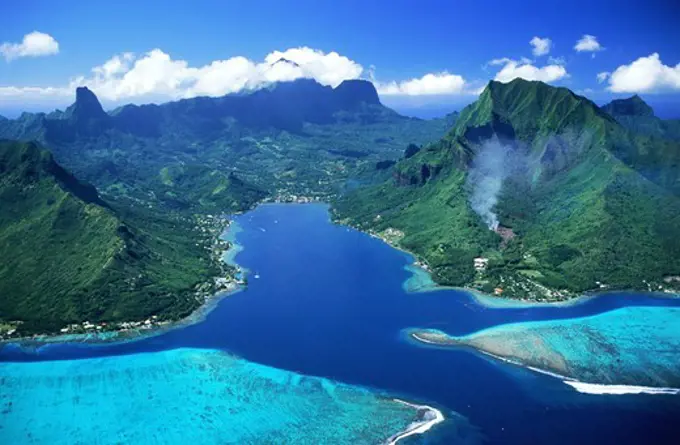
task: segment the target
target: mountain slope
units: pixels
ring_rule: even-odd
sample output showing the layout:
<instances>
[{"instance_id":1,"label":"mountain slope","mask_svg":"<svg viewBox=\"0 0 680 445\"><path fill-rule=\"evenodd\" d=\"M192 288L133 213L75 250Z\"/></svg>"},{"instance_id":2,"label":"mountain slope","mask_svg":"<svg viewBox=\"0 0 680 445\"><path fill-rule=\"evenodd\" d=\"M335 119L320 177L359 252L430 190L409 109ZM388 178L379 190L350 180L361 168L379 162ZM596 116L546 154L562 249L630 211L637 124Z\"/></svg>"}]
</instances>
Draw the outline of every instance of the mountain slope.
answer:
<instances>
[{"instance_id":1,"label":"mountain slope","mask_svg":"<svg viewBox=\"0 0 680 445\"><path fill-rule=\"evenodd\" d=\"M491 82L477 101L462 112L456 124L444 138L395 165L395 181L400 187L389 184L360 190L335 202L336 218L380 233L391 227L405 233L398 243L427 261L437 281L444 284L467 285L517 298L554 299L602 286L613 288L647 288L649 281L665 287L664 277L680 274L680 200L677 195L680 167L675 161L679 144L630 133L592 102L564 88L555 88L541 83L516 80L506 84ZM480 272L474 269L472 259L478 255L489 259L488 267ZM387 203L398 203L392 211Z\"/></svg>"},{"instance_id":2,"label":"mountain slope","mask_svg":"<svg viewBox=\"0 0 680 445\"><path fill-rule=\"evenodd\" d=\"M88 88L77 88L75 103L64 112L24 114L18 119L0 121L0 137L23 140L38 140L52 150L57 160L104 192L142 199L156 183L149 178L157 178L163 169L182 164L203 166L206 174L216 170L233 175L272 194L291 192L298 194L336 192L353 175L363 175L363 180L371 180L368 167L381 160L395 160L409 143L420 144L438 139L446 130L450 118L426 121L402 116L382 105L372 84L363 80L345 81L335 88L323 86L309 79L273 84L264 89L214 98L200 97L157 105L126 105L106 114L95 96Z\"/></svg>"},{"instance_id":3,"label":"mountain slope","mask_svg":"<svg viewBox=\"0 0 680 445\"><path fill-rule=\"evenodd\" d=\"M623 126L637 133L654 137L675 140L680 140L680 121L676 120L663 120L655 116L653 109L647 104L637 94L627 99L617 99L603 106L602 109L616 119Z\"/></svg>"},{"instance_id":4,"label":"mountain slope","mask_svg":"<svg viewBox=\"0 0 680 445\"><path fill-rule=\"evenodd\" d=\"M185 235L191 231L183 221L161 218L130 207L124 213L112 208L100 198L95 188L78 180L54 161L51 154L34 143L0 141L0 250L4 253L0 269L0 321L19 328L21 334L55 331L70 323L109 321L141 320L153 315L163 318L174 318L185 315L198 305L193 286L209 280L218 270L205 249L206 235L195 234L193 239Z\"/></svg>"}]
</instances>

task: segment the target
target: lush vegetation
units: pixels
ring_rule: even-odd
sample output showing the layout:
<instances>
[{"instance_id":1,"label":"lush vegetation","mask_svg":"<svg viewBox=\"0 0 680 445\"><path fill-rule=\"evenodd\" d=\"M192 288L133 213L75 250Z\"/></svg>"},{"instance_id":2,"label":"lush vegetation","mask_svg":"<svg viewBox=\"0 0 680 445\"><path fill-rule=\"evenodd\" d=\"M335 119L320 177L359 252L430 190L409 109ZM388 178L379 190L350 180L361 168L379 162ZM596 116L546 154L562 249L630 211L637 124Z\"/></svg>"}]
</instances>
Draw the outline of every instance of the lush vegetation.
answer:
<instances>
[{"instance_id":1,"label":"lush vegetation","mask_svg":"<svg viewBox=\"0 0 680 445\"><path fill-rule=\"evenodd\" d=\"M22 333L54 331L69 323L137 320L157 315L160 319L183 317L200 304L195 291L196 286L211 280L220 270L208 250L214 240L198 229L193 218L171 213L160 214L133 202L111 205L102 200L91 185L80 182L55 162L50 154L34 143L0 142L0 247L4 255L0 268L0 312L3 320L17 323Z\"/></svg>"},{"instance_id":2,"label":"lush vegetation","mask_svg":"<svg viewBox=\"0 0 680 445\"><path fill-rule=\"evenodd\" d=\"M64 112L24 114L18 119L0 121L0 137L23 140L38 140L51 150L58 161L109 196L147 199L149 191L154 191L159 198L175 199L162 181L167 169L182 170L187 182L202 185L213 182L215 178L205 178L218 171L227 178L237 178L273 195L285 193L326 195L334 193L350 179L371 182L376 162L397 159L409 143L420 144L438 139L449 129L457 115L427 121L402 116L380 104L374 87L366 81L346 81L336 88L325 87L309 79L279 84L251 93L212 98L202 97L159 105L127 105L106 114L91 90L78 88L75 103ZM214 201L211 188L205 187L203 201ZM187 202L196 202L195 195ZM190 193L201 193L197 188Z\"/></svg>"},{"instance_id":3,"label":"lush vegetation","mask_svg":"<svg viewBox=\"0 0 680 445\"><path fill-rule=\"evenodd\" d=\"M79 87L74 104L63 112L24 114L16 120L0 119L0 138L36 140L54 152L54 157L34 143L3 142L0 146L0 246L6 258L0 267L0 323L26 333L55 331L70 323L179 318L194 310L213 289L215 275L227 273L216 260L215 239L220 220L207 215L246 210L266 197L335 196L334 218L376 233L418 255L439 283L471 287L512 297L559 300L588 289L617 288L663 289L678 283L672 277L680 275L680 151L672 122L658 120L638 97L601 107L567 89L519 80L505 84L491 82L475 103L442 119L426 121L404 117L381 105L374 88L366 81L348 81L333 89L305 79L240 95L184 100L161 105L125 106L106 114L92 92ZM489 260L482 267L473 265L477 256Z\"/></svg>"},{"instance_id":4,"label":"lush vegetation","mask_svg":"<svg viewBox=\"0 0 680 445\"><path fill-rule=\"evenodd\" d=\"M0 246L5 257L0 268L0 324L9 330L20 329L14 335L56 331L72 323L90 323L175 319L191 313L214 289L214 276L230 272L216 261L215 241L221 219L207 217L247 209L267 196L324 196L389 177L393 163L408 144L438 139L452 124L457 115L429 121L404 117L381 105L371 83L360 81L345 82L333 90L310 80L278 84L252 93L214 98L197 98L159 105L125 106L106 114L95 95L86 88L77 88L75 103L64 111L21 115L17 120L0 119L0 138L38 142L49 149L55 157L34 143L3 142L0 151ZM75 176L95 185L96 189Z\"/></svg>"},{"instance_id":5,"label":"lush vegetation","mask_svg":"<svg viewBox=\"0 0 680 445\"><path fill-rule=\"evenodd\" d=\"M564 88L554 88L539 82L515 81L505 84L492 81L477 101L462 112L454 128L440 141L413 152L394 167L394 177L386 183L359 190L338 199L335 204L336 218L379 233L391 228L405 233L398 244L414 252L432 268L436 280L444 284L472 286L517 298L560 299L585 290L607 288L659 289L670 286L664 279L680 274L680 170L678 142L629 132L607 113L588 100ZM499 218L502 229L498 233L489 229L470 204L478 184L470 180L478 155L491 143L504 146L502 186L492 210ZM478 271L473 268L473 257L488 257L488 267ZM515 234L505 239L501 234Z\"/></svg>"}]
</instances>

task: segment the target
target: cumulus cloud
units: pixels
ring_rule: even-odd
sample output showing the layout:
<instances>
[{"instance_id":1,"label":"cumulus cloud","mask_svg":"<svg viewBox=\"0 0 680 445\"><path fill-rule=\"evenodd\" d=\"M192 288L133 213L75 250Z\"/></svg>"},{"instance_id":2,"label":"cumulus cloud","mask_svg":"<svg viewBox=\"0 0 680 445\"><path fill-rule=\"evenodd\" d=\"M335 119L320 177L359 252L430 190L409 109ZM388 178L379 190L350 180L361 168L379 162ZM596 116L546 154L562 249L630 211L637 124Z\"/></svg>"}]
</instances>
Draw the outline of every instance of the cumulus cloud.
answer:
<instances>
[{"instance_id":1,"label":"cumulus cloud","mask_svg":"<svg viewBox=\"0 0 680 445\"><path fill-rule=\"evenodd\" d=\"M552 42L549 38L541 38L536 36L531 39L529 43L533 47L532 52L534 56L540 56L545 55L549 53L551 48Z\"/></svg>"},{"instance_id":2,"label":"cumulus cloud","mask_svg":"<svg viewBox=\"0 0 680 445\"><path fill-rule=\"evenodd\" d=\"M680 90L680 63L674 66L668 66L663 64L658 53L654 53L646 57L641 57L629 64L620 66L608 76L609 83L608 90L613 92L626 93L657 92L662 91L676 91ZM599 81L600 75L597 76Z\"/></svg>"},{"instance_id":3,"label":"cumulus cloud","mask_svg":"<svg viewBox=\"0 0 680 445\"><path fill-rule=\"evenodd\" d=\"M429 73L419 78L415 78L401 82L377 83L377 88L380 95L406 95L410 96L460 94L465 92L466 83L463 77L459 75L451 74L447 72Z\"/></svg>"},{"instance_id":4,"label":"cumulus cloud","mask_svg":"<svg viewBox=\"0 0 680 445\"><path fill-rule=\"evenodd\" d=\"M22 57L34 57L51 55L59 53L59 44L53 37L45 33L35 31L25 35L20 43L3 42L0 46L0 54L8 61Z\"/></svg>"},{"instance_id":5,"label":"cumulus cloud","mask_svg":"<svg viewBox=\"0 0 680 445\"><path fill-rule=\"evenodd\" d=\"M522 78L526 80L536 80L548 83L559 80L568 76L566 68L561 64L554 63L540 67L533 65L532 61L524 58L519 61L507 58L490 60L489 65L504 65L501 69L495 76L495 80L504 83L509 82L517 78Z\"/></svg>"},{"instance_id":6,"label":"cumulus cloud","mask_svg":"<svg viewBox=\"0 0 680 445\"><path fill-rule=\"evenodd\" d=\"M573 48L578 52L595 52L600 51L604 49L600 44L595 36L586 34L584 34L577 42Z\"/></svg>"},{"instance_id":7,"label":"cumulus cloud","mask_svg":"<svg viewBox=\"0 0 680 445\"><path fill-rule=\"evenodd\" d=\"M217 96L236 92L246 89L255 89L272 82L294 80L300 78L313 78L322 84L335 87L344 80L359 78L363 71L363 66L335 52L326 53L306 47L301 47L269 53L262 62L256 62L241 56L215 61L203 66L193 67L183 60L175 60L168 54L159 49L155 49L137 58L130 54L126 54L115 56L104 64L93 69L91 77L81 77L72 82L77 85L88 85L102 97L113 101L143 96L156 95L173 99L204 95Z\"/></svg>"},{"instance_id":8,"label":"cumulus cloud","mask_svg":"<svg viewBox=\"0 0 680 445\"><path fill-rule=\"evenodd\" d=\"M326 52L306 47L269 52L260 62L240 56L214 61L202 66L191 66L187 61L174 59L159 48L140 55L124 53L113 56L102 64L91 69L90 74L78 76L60 86L47 88L29 87L0 86L0 98L6 101L53 102L72 97L75 87L88 86L105 102L114 103L126 102L141 103L153 101L163 101L200 96L216 96L256 89L277 81L289 81L301 78L312 78L324 85L335 87L344 80L361 78L365 74L374 82L380 94L395 96L425 96L467 93L467 83L463 77L445 72L425 74L421 77L399 82L379 82L374 79L374 66L365 71L362 65L336 52Z\"/></svg>"},{"instance_id":9,"label":"cumulus cloud","mask_svg":"<svg viewBox=\"0 0 680 445\"><path fill-rule=\"evenodd\" d=\"M112 57L101 65L94 67L88 75L77 76L63 86L43 88L31 87L0 87L0 97L6 98L20 96L29 98L42 97L46 99L53 96L66 95L70 97L77 86L88 86L103 100L113 102L123 101L142 102L150 100L171 100L205 95L210 96L219 96L248 89L256 89L272 82L294 80L300 78L313 78L322 84L334 87L340 84L343 80L359 78L364 70L361 65L335 52L328 53L305 47L269 53L263 61L258 62L239 56L223 60L217 60L202 66L190 66L187 61L174 59L159 48L138 56L131 53L123 53Z\"/></svg>"}]
</instances>

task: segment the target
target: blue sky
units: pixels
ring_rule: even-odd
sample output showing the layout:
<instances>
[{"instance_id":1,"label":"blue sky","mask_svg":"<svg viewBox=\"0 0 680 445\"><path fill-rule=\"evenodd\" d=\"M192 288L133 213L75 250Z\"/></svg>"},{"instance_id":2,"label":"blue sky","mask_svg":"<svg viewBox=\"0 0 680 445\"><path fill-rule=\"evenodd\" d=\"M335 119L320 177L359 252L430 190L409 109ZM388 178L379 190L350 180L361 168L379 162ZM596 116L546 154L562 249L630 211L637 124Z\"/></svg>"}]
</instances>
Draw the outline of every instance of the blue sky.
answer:
<instances>
[{"instance_id":1,"label":"blue sky","mask_svg":"<svg viewBox=\"0 0 680 445\"><path fill-rule=\"evenodd\" d=\"M70 1L11 1L3 4L0 16L0 113L11 114L19 109L51 109L71 103L75 86L88 84L108 107L127 102L159 102L197 95L220 95L246 88L255 88L269 81L305 76L333 86L344 78L366 77L375 81L384 102L399 109L451 110L470 102L490 79L507 81L515 77L536 79L567 87L598 102L638 93L655 106L671 110L680 100L680 1L522 1L515 5L505 1L255 1L146 1L90 2ZM271 64L281 57L296 63ZM574 46L587 35L584 39L578 52Z\"/></svg>"}]
</instances>

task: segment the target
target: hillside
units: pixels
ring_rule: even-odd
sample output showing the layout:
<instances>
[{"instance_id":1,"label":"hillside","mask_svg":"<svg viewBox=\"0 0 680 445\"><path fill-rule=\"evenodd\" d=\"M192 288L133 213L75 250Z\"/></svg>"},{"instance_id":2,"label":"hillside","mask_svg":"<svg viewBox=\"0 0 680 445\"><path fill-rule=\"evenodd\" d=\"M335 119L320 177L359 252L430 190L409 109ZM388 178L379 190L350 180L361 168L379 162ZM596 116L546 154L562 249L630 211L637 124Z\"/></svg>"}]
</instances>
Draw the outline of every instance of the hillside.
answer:
<instances>
[{"instance_id":1,"label":"hillside","mask_svg":"<svg viewBox=\"0 0 680 445\"><path fill-rule=\"evenodd\" d=\"M451 131L440 141L427 146L395 166L393 179L386 183L357 191L338 199L334 206L335 218L384 235L389 227L403 232L403 237L391 240L416 254L428 264L436 281L442 284L470 286L509 297L553 300L593 289L670 287L664 279L680 274L680 217L678 143L631 133L589 100L563 88L555 88L542 83L516 80L506 84L492 81L474 104L465 108ZM474 257L488 258L488 265L474 268Z\"/></svg>"},{"instance_id":2,"label":"hillside","mask_svg":"<svg viewBox=\"0 0 680 445\"><path fill-rule=\"evenodd\" d=\"M166 215L159 216L133 204L117 209L101 199L94 187L77 179L53 160L51 154L34 143L0 141L0 250L4 253L0 267L0 327L0 331L17 329L23 335L39 332L53 332L71 323L138 321L153 316L163 319L177 318L186 315L201 303L194 287L208 281L221 271L207 248L212 247L213 237L193 229L193 220Z\"/></svg>"},{"instance_id":3,"label":"hillside","mask_svg":"<svg viewBox=\"0 0 680 445\"><path fill-rule=\"evenodd\" d=\"M655 115L653 109L647 104L637 94L627 99L617 99L603 106L602 109L616 119L623 126L637 133L645 135L674 140L680 140L680 120L662 120Z\"/></svg>"},{"instance_id":4,"label":"hillside","mask_svg":"<svg viewBox=\"0 0 680 445\"><path fill-rule=\"evenodd\" d=\"M436 140L444 134L454 118L426 120L404 117L381 104L374 86L370 82L357 80L343 82L335 88L327 87L309 79L301 79L291 82L275 83L263 89L213 98L200 97L157 105L126 105L106 114L93 92L84 87L76 89L76 102L65 110L51 113L24 113L16 120L0 120L0 137L22 140L38 140L51 150L58 161L111 196L139 199L147 199L149 189L164 197L167 189L156 190L157 178L167 169L175 170L193 165L192 173L210 175L216 171L254 186L270 194L332 194L343 188L348 180L372 181L375 163L384 160L396 160L409 143L421 144ZM209 183L211 178L194 178L187 185ZM200 187L189 192L193 195L201 192ZM211 200L211 196L200 196L204 200Z\"/></svg>"}]
</instances>

